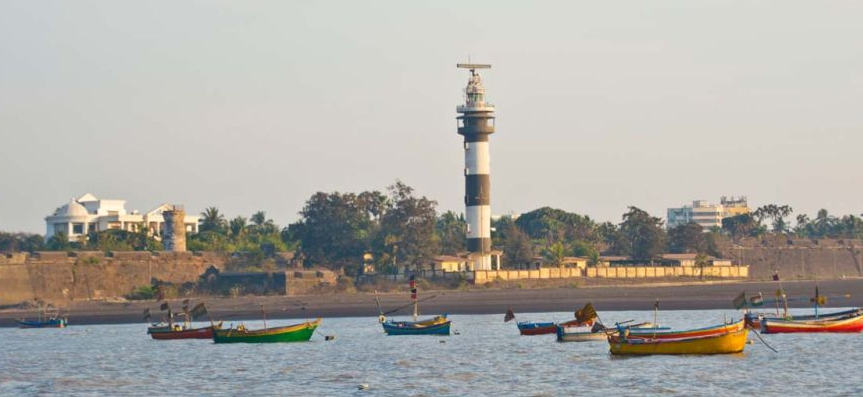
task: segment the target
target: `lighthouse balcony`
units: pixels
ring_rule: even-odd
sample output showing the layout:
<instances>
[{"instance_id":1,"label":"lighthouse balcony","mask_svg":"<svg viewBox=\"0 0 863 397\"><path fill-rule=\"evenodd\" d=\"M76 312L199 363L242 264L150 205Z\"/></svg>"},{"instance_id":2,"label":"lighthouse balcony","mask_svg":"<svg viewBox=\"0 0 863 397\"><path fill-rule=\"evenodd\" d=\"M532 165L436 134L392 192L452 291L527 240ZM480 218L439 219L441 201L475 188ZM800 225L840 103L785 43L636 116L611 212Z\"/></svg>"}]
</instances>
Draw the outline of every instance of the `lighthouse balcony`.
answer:
<instances>
[{"instance_id":1,"label":"lighthouse balcony","mask_svg":"<svg viewBox=\"0 0 863 397\"><path fill-rule=\"evenodd\" d=\"M482 104L462 105L457 105L457 112L461 113L474 112L493 112L495 109L494 105L487 103Z\"/></svg>"}]
</instances>

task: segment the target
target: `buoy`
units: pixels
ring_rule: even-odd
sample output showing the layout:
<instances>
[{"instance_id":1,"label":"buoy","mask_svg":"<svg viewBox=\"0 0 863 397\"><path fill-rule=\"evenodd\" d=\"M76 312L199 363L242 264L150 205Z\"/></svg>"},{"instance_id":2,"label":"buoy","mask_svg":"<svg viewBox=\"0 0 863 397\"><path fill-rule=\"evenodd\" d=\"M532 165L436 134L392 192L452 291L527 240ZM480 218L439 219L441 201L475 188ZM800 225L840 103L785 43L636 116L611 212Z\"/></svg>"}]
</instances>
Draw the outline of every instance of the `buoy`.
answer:
<instances>
[{"instance_id":1,"label":"buoy","mask_svg":"<svg viewBox=\"0 0 863 397\"><path fill-rule=\"evenodd\" d=\"M444 340L440 340L439 343L446 343L446 341Z\"/></svg>"},{"instance_id":2,"label":"buoy","mask_svg":"<svg viewBox=\"0 0 863 397\"><path fill-rule=\"evenodd\" d=\"M365 390L369 388L369 385L367 384L361 384L358 386L358 390Z\"/></svg>"},{"instance_id":3,"label":"buoy","mask_svg":"<svg viewBox=\"0 0 863 397\"><path fill-rule=\"evenodd\" d=\"M325 340L330 341L335 339L335 336L333 335L325 335Z\"/></svg>"}]
</instances>

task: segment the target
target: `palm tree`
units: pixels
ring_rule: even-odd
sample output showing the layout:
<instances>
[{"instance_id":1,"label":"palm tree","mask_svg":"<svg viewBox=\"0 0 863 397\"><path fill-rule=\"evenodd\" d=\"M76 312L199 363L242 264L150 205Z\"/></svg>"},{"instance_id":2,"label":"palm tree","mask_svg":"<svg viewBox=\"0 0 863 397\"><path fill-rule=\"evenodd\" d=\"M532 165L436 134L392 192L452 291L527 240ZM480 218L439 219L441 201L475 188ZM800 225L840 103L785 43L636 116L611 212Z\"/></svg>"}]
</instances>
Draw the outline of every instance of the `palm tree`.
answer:
<instances>
[{"instance_id":1,"label":"palm tree","mask_svg":"<svg viewBox=\"0 0 863 397\"><path fill-rule=\"evenodd\" d=\"M251 216L250 220L254 226L256 230L263 232L270 232L276 228L272 219L267 219L265 211L258 211Z\"/></svg>"},{"instance_id":2,"label":"palm tree","mask_svg":"<svg viewBox=\"0 0 863 397\"><path fill-rule=\"evenodd\" d=\"M220 213L219 209L216 207L207 207L201 214L201 222L199 230L202 232L211 231L222 232L226 222L224 215Z\"/></svg>"},{"instance_id":3,"label":"palm tree","mask_svg":"<svg viewBox=\"0 0 863 397\"><path fill-rule=\"evenodd\" d=\"M709 257L702 253L696 255L694 262L695 266L699 269L699 276L703 281L704 275L704 268L709 265Z\"/></svg>"},{"instance_id":4,"label":"palm tree","mask_svg":"<svg viewBox=\"0 0 863 397\"><path fill-rule=\"evenodd\" d=\"M565 245L561 242L556 242L549 245L544 251L544 256L551 262L562 268L567 249Z\"/></svg>"},{"instance_id":5,"label":"palm tree","mask_svg":"<svg viewBox=\"0 0 863 397\"><path fill-rule=\"evenodd\" d=\"M232 235L236 237L240 236L244 233L247 226L247 222L246 217L238 216L234 218L229 222L229 229Z\"/></svg>"}]
</instances>

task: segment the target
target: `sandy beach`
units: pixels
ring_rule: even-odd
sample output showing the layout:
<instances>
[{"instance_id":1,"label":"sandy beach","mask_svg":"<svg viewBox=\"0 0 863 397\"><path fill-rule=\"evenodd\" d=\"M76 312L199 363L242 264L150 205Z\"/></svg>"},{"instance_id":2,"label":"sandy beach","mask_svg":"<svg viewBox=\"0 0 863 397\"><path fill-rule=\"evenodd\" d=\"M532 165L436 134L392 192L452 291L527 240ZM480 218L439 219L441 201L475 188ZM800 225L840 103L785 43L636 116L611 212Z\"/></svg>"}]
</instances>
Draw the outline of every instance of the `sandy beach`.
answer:
<instances>
[{"instance_id":1,"label":"sandy beach","mask_svg":"<svg viewBox=\"0 0 863 397\"><path fill-rule=\"evenodd\" d=\"M420 297L436 296L420 304L424 314L446 313L455 314L486 314L503 313L511 305L517 313L560 311L571 311L590 300L599 311L652 310L654 302L658 297L661 310L728 309L732 307L732 300L744 290L750 295L761 292L767 297L772 296L780 285L775 282L749 282L697 283L653 285L603 286L539 289L482 289L425 291ZM262 303L270 319L293 318L373 316L378 314L372 293L343 293L326 295L247 297L233 298L193 298L194 302L205 301L214 320L231 321L260 318ZM69 325L132 323L143 322L141 312L149 307L157 318L158 303L154 301L109 302L103 301L76 301L69 303L62 313L69 315ZM863 279L819 280L819 289L822 295L833 297L851 294L849 298L830 299L830 307L863 306ZM814 296L814 281L784 281L783 285L789 297ZM15 326L18 318L36 316L36 310L8 309L0 311L0 326ZM378 294L385 311L409 303L409 297L404 293ZM182 299L170 301L172 308L179 309ZM809 307L807 302L792 302L792 307ZM407 309L399 314L408 314Z\"/></svg>"}]
</instances>

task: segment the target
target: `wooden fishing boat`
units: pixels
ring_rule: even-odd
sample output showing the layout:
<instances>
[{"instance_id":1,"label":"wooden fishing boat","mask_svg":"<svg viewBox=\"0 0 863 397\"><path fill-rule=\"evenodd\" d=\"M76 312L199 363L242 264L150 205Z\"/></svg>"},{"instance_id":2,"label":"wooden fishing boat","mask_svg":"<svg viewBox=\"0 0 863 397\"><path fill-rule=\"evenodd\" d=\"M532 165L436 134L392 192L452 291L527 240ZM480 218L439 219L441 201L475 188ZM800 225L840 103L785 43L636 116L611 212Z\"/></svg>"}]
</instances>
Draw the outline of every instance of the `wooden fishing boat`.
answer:
<instances>
[{"instance_id":1,"label":"wooden fishing boat","mask_svg":"<svg viewBox=\"0 0 863 397\"><path fill-rule=\"evenodd\" d=\"M436 297L434 296L429 297L419 300L417 298L417 283L414 276L411 276L409 282L412 303L389 311L385 313L381 310L380 302L377 296L375 298L376 305L380 314L378 319L387 335L450 335L451 321L448 319L446 314L440 315L424 320L418 320L419 311L418 302ZM394 321L387 318L386 315L403 309L413 305L413 321Z\"/></svg>"},{"instance_id":2,"label":"wooden fishing boat","mask_svg":"<svg viewBox=\"0 0 863 397\"><path fill-rule=\"evenodd\" d=\"M584 323L568 324L564 323L557 326L556 328L557 342L573 342L590 341L605 340L607 337L604 327L598 327L595 323L588 324Z\"/></svg>"},{"instance_id":3,"label":"wooden fishing boat","mask_svg":"<svg viewBox=\"0 0 863 397\"><path fill-rule=\"evenodd\" d=\"M640 327L628 327L628 339L674 339L717 335L725 333L737 331L745 328L745 321L741 320L730 324L723 324L694 329L684 330L674 330L668 327L656 327L652 326Z\"/></svg>"},{"instance_id":4,"label":"wooden fishing boat","mask_svg":"<svg viewBox=\"0 0 863 397\"><path fill-rule=\"evenodd\" d=\"M860 333L863 329L863 311L855 310L842 316L837 313L830 314L816 318L813 316L804 316L786 319L765 317L760 319L761 332L766 334L785 333Z\"/></svg>"},{"instance_id":5,"label":"wooden fishing boat","mask_svg":"<svg viewBox=\"0 0 863 397\"><path fill-rule=\"evenodd\" d=\"M67 325L67 319L58 317L53 317L49 318L36 320L30 320L22 319L18 320L19 328L65 328Z\"/></svg>"},{"instance_id":6,"label":"wooden fishing boat","mask_svg":"<svg viewBox=\"0 0 863 397\"><path fill-rule=\"evenodd\" d=\"M175 324L173 326L156 324L148 327L147 332L153 339L160 340L191 339L212 339L214 336L214 329L220 329L220 325L214 325L198 328L189 328Z\"/></svg>"},{"instance_id":7,"label":"wooden fishing boat","mask_svg":"<svg viewBox=\"0 0 863 397\"><path fill-rule=\"evenodd\" d=\"M387 335L450 335L451 321L447 319L447 315L445 314L428 319L417 321L396 321L388 320L383 315L381 323Z\"/></svg>"},{"instance_id":8,"label":"wooden fishing boat","mask_svg":"<svg viewBox=\"0 0 863 397\"><path fill-rule=\"evenodd\" d=\"M863 314L863 308L855 308L857 309L846 310L837 312L815 315L800 315L784 317L764 313L748 312L744 314L744 318L749 326L758 330L762 329L762 321L766 319L771 321L784 320L806 321L817 320L834 320L856 315Z\"/></svg>"},{"instance_id":9,"label":"wooden fishing boat","mask_svg":"<svg viewBox=\"0 0 863 397\"><path fill-rule=\"evenodd\" d=\"M313 321L287 326L272 328L266 328L258 330L250 330L241 325L235 328L223 329L215 329L213 337L215 343L262 343L285 342L302 342L309 341L315 330L321 324L321 319L317 319Z\"/></svg>"},{"instance_id":10,"label":"wooden fishing boat","mask_svg":"<svg viewBox=\"0 0 863 397\"><path fill-rule=\"evenodd\" d=\"M564 326L579 325L578 321L574 319L560 324L553 322L536 322L526 321L517 323L517 327L521 335L537 335L554 334L557 332L558 326Z\"/></svg>"},{"instance_id":11,"label":"wooden fishing boat","mask_svg":"<svg viewBox=\"0 0 863 397\"><path fill-rule=\"evenodd\" d=\"M68 322L68 318L59 316L59 310L52 308L50 312L47 306L40 309L37 320L27 320L24 318L17 320L19 328L65 328Z\"/></svg>"},{"instance_id":12,"label":"wooden fishing boat","mask_svg":"<svg viewBox=\"0 0 863 397\"><path fill-rule=\"evenodd\" d=\"M183 311L184 321L182 325L175 323L174 318L177 314L172 312L167 302L163 303L161 308L167 311L165 318L166 323L153 323L147 328L147 332L153 339L160 340L195 339L212 339L214 336L214 330L221 329L222 323L215 324L210 317L210 326L195 328L192 327L191 321L206 314L209 317L208 311L204 303L200 303L189 311L189 299L183 300ZM149 307L143 311L145 321L149 321L152 318Z\"/></svg>"},{"instance_id":13,"label":"wooden fishing boat","mask_svg":"<svg viewBox=\"0 0 863 397\"><path fill-rule=\"evenodd\" d=\"M743 351L747 340L748 328L743 328L736 331L713 335L665 339L628 338L625 333L617 335L611 335L608 339L611 355L653 355L657 354L668 355L698 355L739 353Z\"/></svg>"}]
</instances>

